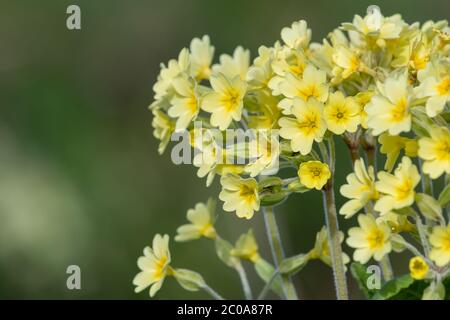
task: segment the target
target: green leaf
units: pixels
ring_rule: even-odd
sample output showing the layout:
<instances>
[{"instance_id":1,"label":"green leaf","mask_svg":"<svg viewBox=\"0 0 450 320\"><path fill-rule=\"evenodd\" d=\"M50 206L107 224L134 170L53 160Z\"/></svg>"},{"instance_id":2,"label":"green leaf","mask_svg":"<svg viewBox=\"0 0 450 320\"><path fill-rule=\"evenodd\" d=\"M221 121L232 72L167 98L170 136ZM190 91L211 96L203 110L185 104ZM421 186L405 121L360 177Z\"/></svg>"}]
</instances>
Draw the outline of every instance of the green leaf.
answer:
<instances>
[{"instance_id":1,"label":"green leaf","mask_svg":"<svg viewBox=\"0 0 450 320\"><path fill-rule=\"evenodd\" d=\"M205 283L203 278L199 273L185 269L178 269L174 270L174 276L179 284L185 289L189 291L197 291L205 286Z\"/></svg>"},{"instance_id":2,"label":"green leaf","mask_svg":"<svg viewBox=\"0 0 450 320\"><path fill-rule=\"evenodd\" d=\"M409 287L413 284L414 280L409 274L408 275L404 275L389 281L386 283L384 285L378 292L376 292L372 299L377 300L386 300L392 298L398 294L402 289L405 289Z\"/></svg>"},{"instance_id":3,"label":"green leaf","mask_svg":"<svg viewBox=\"0 0 450 320\"><path fill-rule=\"evenodd\" d=\"M377 291L376 289L370 289L367 287L368 279L372 274L367 272L367 267L362 264L358 262L353 262L350 268L352 276L353 276L357 283L360 289L364 294L367 298L371 298Z\"/></svg>"},{"instance_id":4,"label":"green leaf","mask_svg":"<svg viewBox=\"0 0 450 320\"><path fill-rule=\"evenodd\" d=\"M257 260L255 264L254 263L255 270L259 277L266 283L268 283L271 279L275 270L273 266L269 263L263 259L262 258ZM280 297L283 297L283 292L282 287L281 278L282 277L278 276L272 281L271 290L274 292Z\"/></svg>"},{"instance_id":5,"label":"green leaf","mask_svg":"<svg viewBox=\"0 0 450 320\"><path fill-rule=\"evenodd\" d=\"M441 206L443 207L450 203L450 184L448 184L442 191L439 196L438 200Z\"/></svg>"},{"instance_id":6,"label":"green leaf","mask_svg":"<svg viewBox=\"0 0 450 320\"><path fill-rule=\"evenodd\" d=\"M227 241L219 237L218 236L215 240L215 244L216 252L220 260L230 267L234 267L238 262L238 258L235 257L231 255L231 253L233 249L233 245Z\"/></svg>"},{"instance_id":7,"label":"green leaf","mask_svg":"<svg viewBox=\"0 0 450 320\"><path fill-rule=\"evenodd\" d=\"M207 202L206 205L208 209L209 215L210 213L211 220L214 224L216 216L216 208L217 202L215 198L210 197Z\"/></svg>"},{"instance_id":8,"label":"green leaf","mask_svg":"<svg viewBox=\"0 0 450 320\"><path fill-rule=\"evenodd\" d=\"M292 257L283 260L279 266L279 271L281 274L285 274L292 275L298 272L308 263L309 259L309 255L307 254L299 254Z\"/></svg>"}]
</instances>

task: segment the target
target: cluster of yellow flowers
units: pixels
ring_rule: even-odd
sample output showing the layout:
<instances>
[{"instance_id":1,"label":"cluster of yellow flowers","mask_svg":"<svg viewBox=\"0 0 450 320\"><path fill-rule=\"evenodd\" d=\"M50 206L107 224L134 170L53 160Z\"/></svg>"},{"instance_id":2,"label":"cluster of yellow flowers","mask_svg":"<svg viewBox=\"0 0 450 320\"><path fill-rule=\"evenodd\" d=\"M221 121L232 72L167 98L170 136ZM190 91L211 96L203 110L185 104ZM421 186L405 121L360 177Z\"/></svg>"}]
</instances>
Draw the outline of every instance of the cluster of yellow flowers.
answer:
<instances>
[{"instance_id":1,"label":"cluster of yellow flowers","mask_svg":"<svg viewBox=\"0 0 450 320\"><path fill-rule=\"evenodd\" d=\"M186 214L190 224L178 228L177 242L207 237L214 240L219 257L240 274L246 296L252 296L239 259L251 261L269 289L279 292L279 285L287 298L295 297L286 274L298 271L309 259L320 259L333 268L338 298L348 299L345 264L351 259L340 248L345 236L338 228L338 213L346 218L357 216L358 227L350 228L345 243L354 250L353 261L365 264L372 258L380 264L385 281L396 281L389 260L389 253L408 250L414 254L409 265L412 279L425 280L431 285L423 294L424 298L443 298L442 282L450 273L450 128L450 29L446 21L407 24L400 15L384 17L377 6L371 6L364 17L356 15L351 23L344 23L320 43L311 42L311 31L303 19L281 30L281 39L271 47L261 46L252 64L249 50L237 46L232 55L222 54L217 64L213 64L215 50L208 36L193 39L189 48L184 48L176 58L163 65L154 88L155 95L152 105L154 136L160 140L159 153L164 152L173 133L188 132L190 146L196 152L192 163L198 168L198 177L207 177L207 186L212 183L214 176L219 175L222 189L218 197L223 201L223 211L233 212L240 218L251 219L256 211L270 209L265 218L273 219L273 208L292 194L321 189L323 194L326 227L318 233L315 250L286 259L275 252L273 265L261 258L253 233L244 234L234 246L220 238L214 227L214 217L208 205L200 203ZM139 262L141 273L134 279L138 290L153 283L151 295L159 288L165 274L177 276L176 270L169 267L170 257L167 251L167 237L154 239L154 251L147 248ZM337 211L334 196L336 164L334 138L342 138L350 153L354 171L347 176L347 183L340 187L340 194L349 200ZM250 139L243 142L230 141L230 130L251 131ZM297 171L292 178L279 178L279 171ZM377 153L378 149L384 162L383 170L377 170ZM235 163L235 155L241 156L246 161ZM282 243L275 237L271 241L276 247ZM213 130L226 132L225 136L214 134ZM270 235L276 228L267 223Z\"/></svg>"}]
</instances>

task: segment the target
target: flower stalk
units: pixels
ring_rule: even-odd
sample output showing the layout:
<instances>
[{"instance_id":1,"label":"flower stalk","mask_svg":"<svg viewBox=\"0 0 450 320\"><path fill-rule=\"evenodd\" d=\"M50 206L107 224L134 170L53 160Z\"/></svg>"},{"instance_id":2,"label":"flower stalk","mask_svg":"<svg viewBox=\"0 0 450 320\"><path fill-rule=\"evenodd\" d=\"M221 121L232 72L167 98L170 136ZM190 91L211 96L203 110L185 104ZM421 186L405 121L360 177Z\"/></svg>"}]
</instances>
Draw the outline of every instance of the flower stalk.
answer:
<instances>
[{"instance_id":1,"label":"flower stalk","mask_svg":"<svg viewBox=\"0 0 450 320\"><path fill-rule=\"evenodd\" d=\"M326 225L328 234L330 252L337 298L339 300L349 300L345 270L345 268L340 240L339 229L335 200L333 181L335 157L335 150L333 141L330 138L329 143L330 152L328 153L324 144L322 142L320 145L321 152L324 160L328 162L332 175L323 189L323 199Z\"/></svg>"},{"instance_id":2,"label":"flower stalk","mask_svg":"<svg viewBox=\"0 0 450 320\"><path fill-rule=\"evenodd\" d=\"M284 258L284 252L278 227L274 213L273 207L264 207L263 210L265 225L268 238L273 258L275 263L275 267L278 268ZM286 299L291 300L297 300L298 298L295 288L292 281L291 277L287 275L281 275L283 291Z\"/></svg>"}]
</instances>

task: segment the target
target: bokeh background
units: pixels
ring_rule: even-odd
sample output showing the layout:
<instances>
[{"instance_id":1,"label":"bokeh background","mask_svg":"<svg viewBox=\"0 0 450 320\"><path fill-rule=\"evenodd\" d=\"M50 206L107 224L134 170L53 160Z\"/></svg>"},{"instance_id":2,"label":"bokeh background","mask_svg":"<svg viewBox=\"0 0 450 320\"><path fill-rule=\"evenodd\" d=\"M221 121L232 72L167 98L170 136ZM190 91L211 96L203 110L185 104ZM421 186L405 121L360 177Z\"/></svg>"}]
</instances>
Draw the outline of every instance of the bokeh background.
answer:
<instances>
[{"instance_id":1,"label":"bokeh background","mask_svg":"<svg viewBox=\"0 0 450 320\"><path fill-rule=\"evenodd\" d=\"M169 152L162 156L157 155L157 141L152 137L151 114L147 108L152 98L152 86L159 71L159 64L177 56L180 49L187 46L193 37L209 34L218 53L231 53L236 45L251 49L253 59L259 45L270 45L279 38L280 29L299 19L306 19L313 32L313 40L318 41L342 22L351 21L355 13L364 14L368 5L378 3L385 15L401 13L407 22L447 19L450 8L449 0L435 1L412 0L382 1L265 0L245 1L180 0L174 1L91 1L46 1L1 1L0 10L0 298L125 299L148 299L148 293L134 294L131 280L138 271L136 260L155 233L167 233L174 237L176 227L184 223L186 210L196 203L218 194L218 181L210 188L205 188L205 181L196 178L196 169L187 165L176 166L171 163ZM322 202L318 191L291 197L277 212L287 256L310 250L315 234L323 224ZM203 239L192 243L171 243L174 265L199 271L211 286L227 298L243 298L237 274L220 263L215 254L212 242ZM295 279L301 297L309 299L334 299L331 270L318 262L312 262ZM264 257L270 259L261 213L249 221L240 220L232 214L219 212L218 228L223 236L233 242L250 227L254 228ZM208 298L204 293L191 293L183 290L170 278L157 296L161 299L185 298L189 299ZM82 31L66 30L66 9L69 4L78 4L81 8ZM71 291L66 288L66 267L71 264L80 265L82 274L82 289ZM339 144L338 184L342 182L351 167L346 152ZM257 292L263 286L250 267L245 265ZM406 257L398 256L394 262L398 271L406 270ZM354 283L350 281L352 298L361 298ZM349 223L342 221L341 226L347 230ZM343 203L338 196L338 207Z\"/></svg>"}]
</instances>

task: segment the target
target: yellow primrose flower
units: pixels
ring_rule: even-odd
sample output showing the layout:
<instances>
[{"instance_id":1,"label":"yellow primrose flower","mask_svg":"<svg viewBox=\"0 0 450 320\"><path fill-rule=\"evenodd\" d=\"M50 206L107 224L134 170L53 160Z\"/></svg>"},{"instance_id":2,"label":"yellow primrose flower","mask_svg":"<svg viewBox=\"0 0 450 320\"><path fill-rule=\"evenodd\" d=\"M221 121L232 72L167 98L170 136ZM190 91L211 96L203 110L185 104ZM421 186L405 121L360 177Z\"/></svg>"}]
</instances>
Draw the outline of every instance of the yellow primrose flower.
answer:
<instances>
[{"instance_id":1,"label":"yellow primrose flower","mask_svg":"<svg viewBox=\"0 0 450 320\"><path fill-rule=\"evenodd\" d=\"M173 118L178 118L176 122L176 130L185 130L188 126L196 117L199 111L199 98L196 92L196 85L193 81L188 79L185 77L179 77L173 80L173 86L177 94L172 98L171 102L172 106L168 110L168 115Z\"/></svg>"},{"instance_id":2,"label":"yellow primrose flower","mask_svg":"<svg viewBox=\"0 0 450 320\"><path fill-rule=\"evenodd\" d=\"M438 63L430 62L425 69L418 72L418 79L421 84L415 89L418 97L428 97L426 104L426 112L429 117L434 117L443 111L446 103L450 101L450 66L448 62L444 63Z\"/></svg>"},{"instance_id":3,"label":"yellow primrose flower","mask_svg":"<svg viewBox=\"0 0 450 320\"><path fill-rule=\"evenodd\" d=\"M243 81L237 76L232 79L226 78L223 74L219 74L211 76L210 80L213 91L204 96L202 104L202 109L208 112L212 113L210 121L213 126L217 127L221 130L226 130L232 121L232 120L239 121L241 120L243 105L243 100L247 86L246 82Z\"/></svg>"},{"instance_id":4,"label":"yellow primrose flower","mask_svg":"<svg viewBox=\"0 0 450 320\"><path fill-rule=\"evenodd\" d=\"M169 61L167 66L161 63L161 70L159 74L156 82L153 87L154 95L154 102L150 105L150 109L165 109L170 106L170 101L175 93L173 86L173 80L180 76L188 75L190 64L190 58L188 49L184 47L180 52L177 59L172 59Z\"/></svg>"},{"instance_id":5,"label":"yellow primrose flower","mask_svg":"<svg viewBox=\"0 0 450 320\"><path fill-rule=\"evenodd\" d=\"M328 234L327 230L325 226L323 226L320 231L316 234L316 238L314 248L310 250L309 255L310 259L320 259L322 262L331 267L332 263L329 247ZM347 265L350 261L349 256L344 252L342 253L343 263ZM340 244L344 241L344 233L341 231L339 231Z\"/></svg>"},{"instance_id":6,"label":"yellow primrose flower","mask_svg":"<svg viewBox=\"0 0 450 320\"><path fill-rule=\"evenodd\" d=\"M247 80L251 89L256 89L267 88L269 81L273 78L274 74L272 67L273 58L274 52L273 48L269 48L265 46L260 46L258 50L259 56L254 60L253 64L249 69L247 73Z\"/></svg>"},{"instance_id":7,"label":"yellow primrose flower","mask_svg":"<svg viewBox=\"0 0 450 320\"><path fill-rule=\"evenodd\" d=\"M345 132L355 132L360 122L360 108L358 104L353 97L345 97L342 92L338 91L337 92L330 94L329 98L325 106L324 111L324 117L327 124L328 130L336 134L341 134Z\"/></svg>"},{"instance_id":8,"label":"yellow primrose flower","mask_svg":"<svg viewBox=\"0 0 450 320\"><path fill-rule=\"evenodd\" d=\"M166 275L172 275L173 271L169 265L171 260L170 253L168 245L169 241L169 236L167 235L161 236L160 234L156 234L153 239L152 247L146 247L143 252L144 256L139 257L137 261L138 266L141 272L137 274L133 280L133 284L136 286L135 291L137 293L142 291L150 286L150 297L153 297L163 284Z\"/></svg>"},{"instance_id":9,"label":"yellow primrose flower","mask_svg":"<svg viewBox=\"0 0 450 320\"><path fill-rule=\"evenodd\" d=\"M382 215L394 209L400 209L414 204L415 188L420 181L420 175L418 172L417 168L408 157L403 157L401 162L398 166L393 175L389 173L382 171L378 173L378 177L379 181L376 182L376 189L381 193L380 198L376 203L374 209L382 214Z\"/></svg>"},{"instance_id":10,"label":"yellow primrose flower","mask_svg":"<svg viewBox=\"0 0 450 320\"><path fill-rule=\"evenodd\" d=\"M287 47L278 47L276 46L273 53L273 58L271 62L271 67L273 71L273 75L267 84L268 87L272 90L272 94L275 96L282 94L280 87L280 84L285 81L286 74L291 74L299 79L300 79L307 65L307 59L305 54L302 49L291 49Z\"/></svg>"},{"instance_id":11,"label":"yellow primrose flower","mask_svg":"<svg viewBox=\"0 0 450 320\"><path fill-rule=\"evenodd\" d=\"M418 144L416 140L404 137L398 136L394 136L384 133L379 136L378 140L381 145L380 152L386 154L387 158L385 164L384 169L390 172L393 168L402 149L406 150L405 151L405 155L409 157L416 157L418 153Z\"/></svg>"},{"instance_id":12,"label":"yellow primrose flower","mask_svg":"<svg viewBox=\"0 0 450 320\"><path fill-rule=\"evenodd\" d=\"M398 77L392 76L388 77L384 83L379 85L380 94L375 95L365 109L367 113L368 117L367 123L368 127L372 129L373 135L378 135L386 131L387 131L392 135L397 135L402 132L409 132L411 128L412 117L409 111L410 90L409 90L407 74L404 73Z\"/></svg>"},{"instance_id":13,"label":"yellow primrose flower","mask_svg":"<svg viewBox=\"0 0 450 320\"><path fill-rule=\"evenodd\" d=\"M360 108L360 117L361 127L365 129L368 129L367 122L367 114L365 110L365 106L369 103L372 98L374 94L374 92L370 91L366 91L364 92L360 92L354 96L355 100L359 104Z\"/></svg>"},{"instance_id":14,"label":"yellow primrose flower","mask_svg":"<svg viewBox=\"0 0 450 320\"><path fill-rule=\"evenodd\" d=\"M353 74L359 71L361 63L360 59L355 51L351 49L344 46L338 46L335 50L332 56L333 62L337 65L338 69L333 69L333 74L338 77L343 79L347 79L349 77Z\"/></svg>"},{"instance_id":15,"label":"yellow primrose flower","mask_svg":"<svg viewBox=\"0 0 450 320\"><path fill-rule=\"evenodd\" d=\"M353 227L348 231L349 235L346 241L349 246L356 249L353 255L353 259L363 264L367 263L372 257L377 261L379 261L393 249L390 242L390 237L391 231L387 224L381 222L381 223L376 222L375 218L371 215L360 214L358 217L358 222L360 227Z\"/></svg>"},{"instance_id":16,"label":"yellow primrose flower","mask_svg":"<svg viewBox=\"0 0 450 320\"><path fill-rule=\"evenodd\" d=\"M375 179L374 168L370 165L367 170L363 159L357 159L354 164L354 173L349 174L346 179L347 180L347 184L341 186L340 193L345 197L351 199L342 206L339 213L345 216L346 219L351 217L365 206L370 200L374 200L378 198L378 193L375 187Z\"/></svg>"},{"instance_id":17,"label":"yellow primrose flower","mask_svg":"<svg viewBox=\"0 0 450 320\"><path fill-rule=\"evenodd\" d=\"M327 164L323 163L319 161L309 161L301 163L298 173L301 183L308 188L311 189L315 188L317 190L321 190L331 176L331 173Z\"/></svg>"},{"instance_id":18,"label":"yellow primrose flower","mask_svg":"<svg viewBox=\"0 0 450 320\"><path fill-rule=\"evenodd\" d=\"M353 24L343 24L344 28L348 29L348 30L357 32L354 37L360 35L362 39L359 41L365 41L369 47L377 46L383 48L386 46L386 41L387 41L399 38L405 24L400 15L396 15L389 17L384 17L378 8L374 7L364 18L356 14L353 21Z\"/></svg>"},{"instance_id":19,"label":"yellow primrose flower","mask_svg":"<svg viewBox=\"0 0 450 320\"><path fill-rule=\"evenodd\" d=\"M411 277L416 280L422 280L427 276L429 269L429 267L425 260L422 257L416 256L412 258L411 258L409 262L409 269Z\"/></svg>"},{"instance_id":20,"label":"yellow primrose flower","mask_svg":"<svg viewBox=\"0 0 450 320\"><path fill-rule=\"evenodd\" d=\"M417 229L416 228L410 221L409 221L407 216L396 213L393 211L389 211L381 216L377 217L376 221L379 223L385 222L391 229L391 233L411 232Z\"/></svg>"},{"instance_id":21,"label":"yellow primrose flower","mask_svg":"<svg viewBox=\"0 0 450 320\"><path fill-rule=\"evenodd\" d=\"M277 105L279 100L275 97L267 90L260 90L260 91L252 93L252 99L247 100L246 109L248 112L246 116L247 123L249 128L254 129L258 129L269 130L274 128L278 126L278 121L280 117L281 112Z\"/></svg>"},{"instance_id":22,"label":"yellow primrose flower","mask_svg":"<svg viewBox=\"0 0 450 320\"><path fill-rule=\"evenodd\" d=\"M193 165L199 168L196 175L200 178L207 176L206 187L211 185L216 174L222 175L231 174L239 174L243 172L245 168L244 165L236 165L230 157L233 157L231 150L225 149L221 147L215 142L204 145L200 152L195 155L193 159ZM232 146L228 148L232 148Z\"/></svg>"},{"instance_id":23,"label":"yellow primrose flower","mask_svg":"<svg viewBox=\"0 0 450 320\"><path fill-rule=\"evenodd\" d=\"M281 37L285 44L291 48L307 48L311 39L311 30L307 28L307 23L303 20L292 23L291 28L287 27L283 28L281 32Z\"/></svg>"},{"instance_id":24,"label":"yellow primrose flower","mask_svg":"<svg viewBox=\"0 0 450 320\"><path fill-rule=\"evenodd\" d=\"M292 113L296 118L287 117L283 117L279 120L280 130L280 136L291 141L291 147L294 152L299 152L303 155L310 153L314 141L321 142L326 131L326 123L323 117L323 104L313 98L310 99L306 102L298 98L294 100L292 111Z\"/></svg>"},{"instance_id":25,"label":"yellow primrose flower","mask_svg":"<svg viewBox=\"0 0 450 320\"><path fill-rule=\"evenodd\" d=\"M409 60L409 64L415 71L424 69L427 65L429 60L430 54L430 49L428 45L423 41L419 41L411 47L411 54Z\"/></svg>"},{"instance_id":26,"label":"yellow primrose flower","mask_svg":"<svg viewBox=\"0 0 450 320\"><path fill-rule=\"evenodd\" d=\"M424 137L419 140L419 148L418 153L420 157L426 161L423 164L423 172L429 175L433 179L440 177L444 172L450 175L450 132L448 128L442 127L433 127L429 129L430 137Z\"/></svg>"},{"instance_id":27,"label":"yellow primrose flower","mask_svg":"<svg viewBox=\"0 0 450 320\"><path fill-rule=\"evenodd\" d=\"M434 261L438 267L442 267L446 265L450 262L450 222L446 227L440 226L435 226L432 231L431 235L429 237L430 244L432 245L432 249L430 253L430 259Z\"/></svg>"},{"instance_id":28,"label":"yellow primrose flower","mask_svg":"<svg viewBox=\"0 0 450 320\"><path fill-rule=\"evenodd\" d=\"M210 43L210 39L208 35L204 35L202 39L196 38L193 39L190 44L190 49L191 55L190 54L191 67L191 72L197 80L209 79L211 73L211 69L210 67L213 59L214 53L214 47Z\"/></svg>"},{"instance_id":29,"label":"yellow primrose flower","mask_svg":"<svg viewBox=\"0 0 450 320\"><path fill-rule=\"evenodd\" d=\"M240 218L244 218L248 219L252 218L254 212L259 210L260 204L258 189L258 184L256 180L252 178L244 179L236 175L224 175L221 179L222 190L219 195L220 200L224 201L223 208L226 212L231 212L235 211L237 216Z\"/></svg>"},{"instance_id":30,"label":"yellow primrose flower","mask_svg":"<svg viewBox=\"0 0 450 320\"><path fill-rule=\"evenodd\" d=\"M248 232L240 236L236 243L235 247L231 251L231 255L243 259L248 260L254 263L260 259L259 251L257 243L251 228Z\"/></svg>"},{"instance_id":31,"label":"yellow primrose flower","mask_svg":"<svg viewBox=\"0 0 450 320\"><path fill-rule=\"evenodd\" d=\"M249 145L250 161L248 165L246 166L245 171L249 173L251 177L255 177L262 173L265 175L274 174L278 171L279 163L280 149L278 136L270 132L259 131L254 140L250 141Z\"/></svg>"},{"instance_id":32,"label":"yellow primrose flower","mask_svg":"<svg viewBox=\"0 0 450 320\"><path fill-rule=\"evenodd\" d=\"M152 111L153 117L152 122L152 126L154 129L153 134L155 138L161 141L158 147L159 154L162 154L165 150L167 146L170 141L171 136L175 129L175 124L173 120L162 111L158 109L153 109Z\"/></svg>"},{"instance_id":33,"label":"yellow primrose flower","mask_svg":"<svg viewBox=\"0 0 450 320\"><path fill-rule=\"evenodd\" d=\"M213 66L213 72L217 73L221 73L230 79L234 78L236 76L240 76L241 80L245 80L246 78L250 63L250 50L244 50L240 45L235 49L232 57L226 54L222 54L219 59L220 59L220 64Z\"/></svg>"},{"instance_id":34,"label":"yellow primrose flower","mask_svg":"<svg viewBox=\"0 0 450 320\"><path fill-rule=\"evenodd\" d=\"M177 229L177 236L175 237L175 241L181 241L179 242L194 240L203 237L215 239L217 235L214 227L213 226L215 218L214 215L214 201L210 199L207 204L201 203L197 203L194 209L189 209L187 212L187 220L191 222L190 224L186 224L181 226Z\"/></svg>"},{"instance_id":35,"label":"yellow primrose flower","mask_svg":"<svg viewBox=\"0 0 450 320\"><path fill-rule=\"evenodd\" d=\"M312 64L308 64L303 73L302 80L290 73L286 73L284 80L279 85L279 91L286 97L280 101L279 106L283 111L284 114L291 114L291 109L296 96L306 101L312 97L316 98L319 102L324 102L328 99L329 88L326 82L326 72L315 68Z\"/></svg>"}]
</instances>

